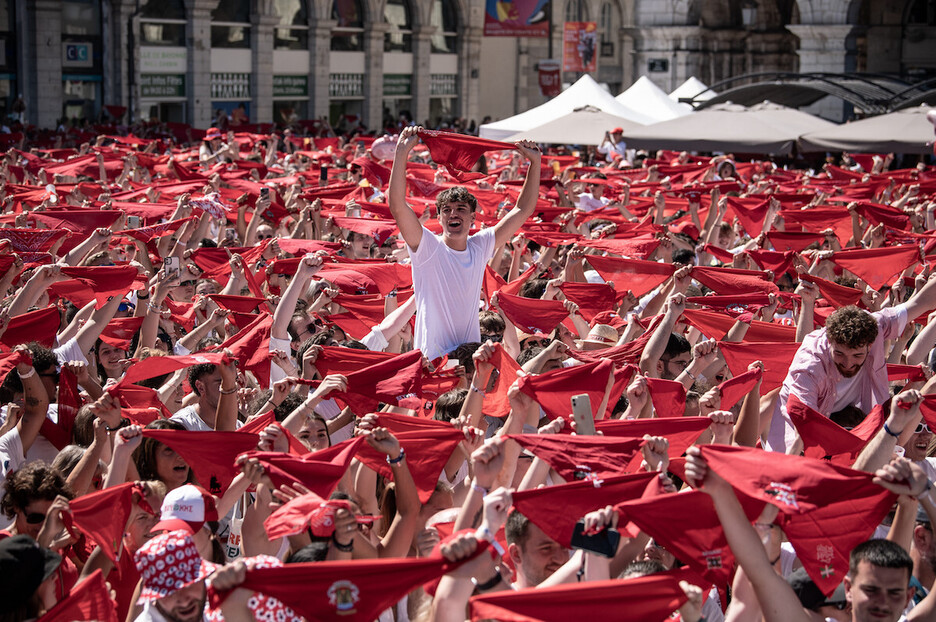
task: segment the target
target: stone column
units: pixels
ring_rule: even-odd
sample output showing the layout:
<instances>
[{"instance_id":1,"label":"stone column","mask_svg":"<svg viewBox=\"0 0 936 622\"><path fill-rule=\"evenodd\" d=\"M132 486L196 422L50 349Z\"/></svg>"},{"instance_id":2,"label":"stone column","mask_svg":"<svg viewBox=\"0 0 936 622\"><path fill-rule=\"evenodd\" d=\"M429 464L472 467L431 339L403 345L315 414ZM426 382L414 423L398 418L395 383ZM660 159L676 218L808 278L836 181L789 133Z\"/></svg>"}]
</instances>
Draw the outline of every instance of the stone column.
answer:
<instances>
[{"instance_id":1,"label":"stone column","mask_svg":"<svg viewBox=\"0 0 936 622\"><path fill-rule=\"evenodd\" d=\"M430 61L431 53L431 37L437 29L432 26L419 26L414 29L412 37L413 43L413 62L411 83L412 103L412 115L418 124L429 118L430 109L431 81Z\"/></svg>"},{"instance_id":2,"label":"stone column","mask_svg":"<svg viewBox=\"0 0 936 622\"><path fill-rule=\"evenodd\" d=\"M135 74L140 74L136 57L139 46L139 19L133 15L136 10L136 0L114 0L112 4L111 35L111 58L105 61L105 81L111 76L110 89L107 104L129 106L125 121L134 121L139 119L138 93L131 93L131 88L136 82L136 77L129 74L129 60L134 57ZM129 108L132 101L134 108ZM131 47L131 40L135 43Z\"/></svg>"},{"instance_id":3,"label":"stone column","mask_svg":"<svg viewBox=\"0 0 936 622\"><path fill-rule=\"evenodd\" d=\"M480 124L480 100L479 96L481 63L480 51L482 42L483 28L476 26L470 26L463 29L462 34L459 61L458 115L469 120L473 119Z\"/></svg>"},{"instance_id":4,"label":"stone column","mask_svg":"<svg viewBox=\"0 0 936 622\"><path fill-rule=\"evenodd\" d=\"M62 116L63 110L62 53L62 26L61 3L56 0L34 0L28 4L29 27L32 44L27 52L27 62L23 63L23 67L30 67L29 88L26 93L27 105L26 118L28 122L44 128L55 128L57 120Z\"/></svg>"},{"instance_id":5,"label":"stone column","mask_svg":"<svg viewBox=\"0 0 936 622\"><path fill-rule=\"evenodd\" d=\"M382 128L383 116L383 60L385 35L390 26L384 22L369 24L366 28L364 34L365 68L363 89L364 93L363 122L370 130Z\"/></svg>"},{"instance_id":6,"label":"stone column","mask_svg":"<svg viewBox=\"0 0 936 622\"><path fill-rule=\"evenodd\" d=\"M645 75L664 91L669 92L693 73L688 66L692 61L693 51L685 45L691 40L696 41L699 28L694 26L646 26L624 29L634 40L634 67L633 80ZM649 72L649 59L667 59L669 66L667 72Z\"/></svg>"},{"instance_id":7,"label":"stone column","mask_svg":"<svg viewBox=\"0 0 936 622\"><path fill-rule=\"evenodd\" d=\"M195 127L203 129L209 127L213 119L211 101L211 14L219 0L185 0L188 17L186 28L186 35L188 50L188 66L187 76L188 106L187 115L189 123Z\"/></svg>"},{"instance_id":8,"label":"stone column","mask_svg":"<svg viewBox=\"0 0 936 622\"><path fill-rule=\"evenodd\" d=\"M310 61L308 81L309 94L309 109L308 114L310 119L319 119L329 114L330 52L331 32L337 24L337 20L311 20L309 30L309 53Z\"/></svg>"},{"instance_id":9,"label":"stone column","mask_svg":"<svg viewBox=\"0 0 936 622\"><path fill-rule=\"evenodd\" d=\"M824 72L837 73L855 71L856 53L853 35L854 26L846 24L804 24L800 25L788 25L787 29L799 38L799 73ZM834 121L843 121L845 113L845 104L841 99L826 97L804 110Z\"/></svg>"},{"instance_id":10,"label":"stone column","mask_svg":"<svg viewBox=\"0 0 936 622\"><path fill-rule=\"evenodd\" d=\"M252 74L251 95L251 122L258 123L273 123L273 72L274 26L279 23L279 17L275 15L252 13L251 18L251 70Z\"/></svg>"}]
</instances>

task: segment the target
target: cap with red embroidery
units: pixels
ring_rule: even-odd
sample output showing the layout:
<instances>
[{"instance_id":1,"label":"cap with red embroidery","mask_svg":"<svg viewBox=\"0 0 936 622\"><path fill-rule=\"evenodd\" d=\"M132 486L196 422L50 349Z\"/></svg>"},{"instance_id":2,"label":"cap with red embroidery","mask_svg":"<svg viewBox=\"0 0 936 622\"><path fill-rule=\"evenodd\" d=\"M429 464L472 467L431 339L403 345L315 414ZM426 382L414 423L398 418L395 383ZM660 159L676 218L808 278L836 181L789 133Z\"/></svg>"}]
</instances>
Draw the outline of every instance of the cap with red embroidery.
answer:
<instances>
[{"instance_id":1,"label":"cap with red embroidery","mask_svg":"<svg viewBox=\"0 0 936 622\"><path fill-rule=\"evenodd\" d=\"M205 139L209 139L208 140L216 138L220 138L222 134L219 128L213 127L208 129L205 135Z\"/></svg>"},{"instance_id":2,"label":"cap with red embroidery","mask_svg":"<svg viewBox=\"0 0 936 622\"><path fill-rule=\"evenodd\" d=\"M205 522L218 521L218 515L214 497L202 488L194 485L185 485L168 492L161 507L161 514L160 519L150 531L183 531L190 534L194 534L201 529Z\"/></svg>"},{"instance_id":3,"label":"cap with red embroidery","mask_svg":"<svg viewBox=\"0 0 936 622\"><path fill-rule=\"evenodd\" d=\"M156 537L148 542L134 554L136 568L140 572L143 586L137 604L142 605L148 602L166 597L177 591L206 578L217 569L217 565L202 559L192 538L186 532L174 531Z\"/></svg>"}]
</instances>

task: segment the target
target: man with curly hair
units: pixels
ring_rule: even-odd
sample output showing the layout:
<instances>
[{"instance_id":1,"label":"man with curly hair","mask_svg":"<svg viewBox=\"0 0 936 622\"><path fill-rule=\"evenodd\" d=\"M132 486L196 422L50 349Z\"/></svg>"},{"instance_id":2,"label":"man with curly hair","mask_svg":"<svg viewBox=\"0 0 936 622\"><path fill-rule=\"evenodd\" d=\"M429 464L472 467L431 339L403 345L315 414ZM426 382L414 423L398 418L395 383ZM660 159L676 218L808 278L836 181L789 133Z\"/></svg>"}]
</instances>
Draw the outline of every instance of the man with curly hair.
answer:
<instances>
[{"instance_id":1,"label":"man with curly hair","mask_svg":"<svg viewBox=\"0 0 936 622\"><path fill-rule=\"evenodd\" d=\"M805 404L827 417L845 407L856 406L867 414L873 407L886 401L889 395L886 365L888 354L887 342L898 338L911 320L936 307L936 280L930 279L916 294L905 303L873 313L851 306L840 308L829 316L824 327L807 335L792 362L775 405L766 445L769 450L789 453L796 441L796 431L786 411L787 401L792 393Z\"/></svg>"}]
</instances>

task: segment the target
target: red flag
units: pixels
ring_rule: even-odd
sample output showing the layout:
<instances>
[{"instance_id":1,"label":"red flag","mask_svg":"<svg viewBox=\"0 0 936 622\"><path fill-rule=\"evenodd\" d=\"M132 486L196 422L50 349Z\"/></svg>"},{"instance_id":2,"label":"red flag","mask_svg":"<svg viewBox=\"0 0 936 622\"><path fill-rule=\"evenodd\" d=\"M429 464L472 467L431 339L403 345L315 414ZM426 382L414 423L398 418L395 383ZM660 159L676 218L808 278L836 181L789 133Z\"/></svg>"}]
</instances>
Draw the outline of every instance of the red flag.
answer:
<instances>
[{"instance_id":1,"label":"red flag","mask_svg":"<svg viewBox=\"0 0 936 622\"><path fill-rule=\"evenodd\" d=\"M597 362L557 369L538 375L527 375L521 378L519 384L520 391L537 401L549 417L553 419L560 417L568 419L571 412L571 399L573 395L584 393L589 395L593 416L598 419L602 418L603 413L596 412L603 399L613 365L610 360L602 359Z\"/></svg>"},{"instance_id":2,"label":"red flag","mask_svg":"<svg viewBox=\"0 0 936 622\"><path fill-rule=\"evenodd\" d=\"M142 436L152 438L168 446L181 456L193 471L201 486L217 497L222 495L239 471L234 465L235 459L241 454L254 449L259 441L259 436L234 432L171 430L161 430L143 429Z\"/></svg>"},{"instance_id":3,"label":"red flag","mask_svg":"<svg viewBox=\"0 0 936 622\"><path fill-rule=\"evenodd\" d=\"M472 622L491 619L513 622L539 622L580 619L585 611L591 617L626 622L644 622L664 620L686 602L687 598L679 585L680 575L671 573L659 573L651 575L628 579L565 584L553 587L498 592L471 597L469 603Z\"/></svg>"}]
</instances>

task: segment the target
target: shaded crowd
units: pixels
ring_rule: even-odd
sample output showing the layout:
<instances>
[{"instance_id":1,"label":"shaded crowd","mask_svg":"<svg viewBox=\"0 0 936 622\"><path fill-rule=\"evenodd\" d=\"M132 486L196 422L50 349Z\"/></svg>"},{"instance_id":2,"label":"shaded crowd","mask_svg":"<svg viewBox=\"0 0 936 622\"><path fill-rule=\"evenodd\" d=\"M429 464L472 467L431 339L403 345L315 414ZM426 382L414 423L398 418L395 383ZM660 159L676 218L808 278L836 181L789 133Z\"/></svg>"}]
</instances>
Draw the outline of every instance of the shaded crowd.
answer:
<instances>
[{"instance_id":1,"label":"shaded crowd","mask_svg":"<svg viewBox=\"0 0 936 622\"><path fill-rule=\"evenodd\" d=\"M569 153L408 126L395 136L304 136L209 130L197 138L99 135L77 147L27 148L22 135L0 161L0 529L0 620L360 620L365 621L574 620L593 613L615 620L936 620L936 573L933 355L936 341L936 167L895 168L890 154L844 154L818 171L780 167L772 161L666 152L633 156L616 137L584 159Z\"/></svg>"}]
</instances>

